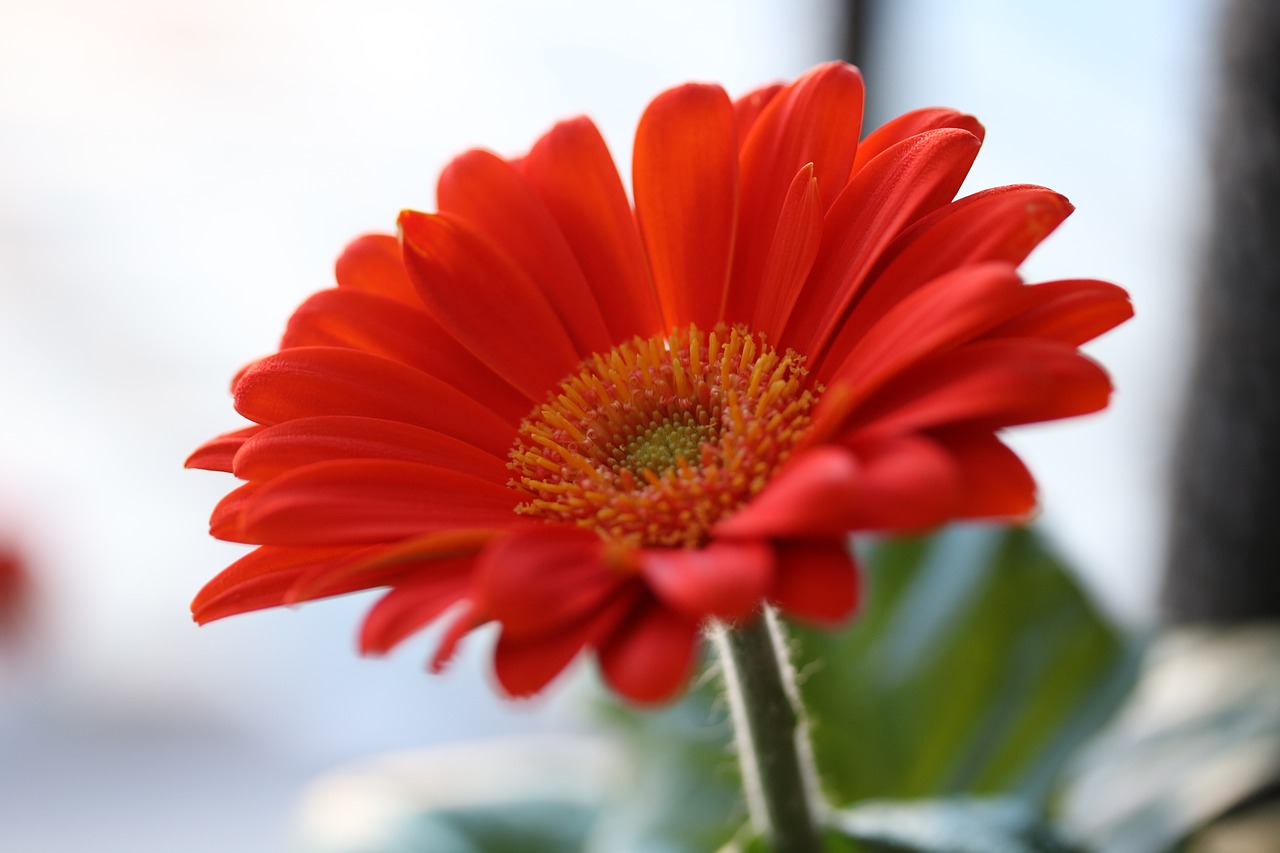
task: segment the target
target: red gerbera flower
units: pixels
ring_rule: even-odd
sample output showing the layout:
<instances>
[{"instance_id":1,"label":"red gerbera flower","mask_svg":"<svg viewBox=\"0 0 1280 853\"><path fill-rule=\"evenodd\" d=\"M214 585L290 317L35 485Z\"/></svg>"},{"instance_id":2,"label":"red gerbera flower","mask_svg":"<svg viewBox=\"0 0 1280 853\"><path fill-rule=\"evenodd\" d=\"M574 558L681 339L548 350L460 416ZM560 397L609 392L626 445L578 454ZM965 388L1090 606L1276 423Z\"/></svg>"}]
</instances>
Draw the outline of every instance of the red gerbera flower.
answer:
<instances>
[{"instance_id":1,"label":"red gerbera flower","mask_svg":"<svg viewBox=\"0 0 1280 853\"><path fill-rule=\"evenodd\" d=\"M278 352L247 367L232 385L237 410L256 425L214 439L191 456L189 466L227 471L246 481L213 511L213 535L260 546L209 582L192 605L197 621L367 588L389 587L363 624L362 649L381 653L449 610L453 614L434 665L440 666L459 637L486 620L499 622L495 674L511 695L536 693L585 648L594 649L606 680L617 692L640 702L666 700L686 682L704 621L750 619L766 601L798 619L835 625L850 615L858 599L858 575L844 542L849 530L916 531L956 518L1023 518L1035 504L1033 478L995 434L1007 426L1089 413L1107 405L1109 378L1076 347L1132 315L1123 290L1092 279L1023 285L1014 268L1072 209L1064 197L1040 186L1004 186L952 201L977 153L984 130L974 118L944 108L909 112L859 140L864 88L856 68L834 62L732 102L718 86L689 84L661 94L641 117L634 148L634 212L602 137L585 117L558 124L525 157L507 160L478 149L455 159L438 179L439 214L403 212L398 236L361 237L337 261L337 288L315 294L294 313Z\"/></svg>"}]
</instances>

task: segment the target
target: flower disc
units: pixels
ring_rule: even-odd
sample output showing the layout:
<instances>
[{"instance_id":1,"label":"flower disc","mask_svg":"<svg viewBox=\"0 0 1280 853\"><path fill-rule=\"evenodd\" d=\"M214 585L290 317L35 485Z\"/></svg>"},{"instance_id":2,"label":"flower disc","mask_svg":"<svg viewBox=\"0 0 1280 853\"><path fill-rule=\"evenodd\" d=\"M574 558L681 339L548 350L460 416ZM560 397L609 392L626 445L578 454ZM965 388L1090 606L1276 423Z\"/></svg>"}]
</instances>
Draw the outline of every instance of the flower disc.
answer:
<instances>
[{"instance_id":1,"label":"flower disc","mask_svg":"<svg viewBox=\"0 0 1280 853\"><path fill-rule=\"evenodd\" d=\"M762 489L805 432L819 389L809 386L803 358L792 351L780 353L747 329L718 326L708 334L692 325L685 330L630 342L589 358L522 425L508 465L516 473L511 484L529 496L517 513L593 528L608 540L647 545L695 547L706 542L708 529Z\"/></svg>"}]
</instances>

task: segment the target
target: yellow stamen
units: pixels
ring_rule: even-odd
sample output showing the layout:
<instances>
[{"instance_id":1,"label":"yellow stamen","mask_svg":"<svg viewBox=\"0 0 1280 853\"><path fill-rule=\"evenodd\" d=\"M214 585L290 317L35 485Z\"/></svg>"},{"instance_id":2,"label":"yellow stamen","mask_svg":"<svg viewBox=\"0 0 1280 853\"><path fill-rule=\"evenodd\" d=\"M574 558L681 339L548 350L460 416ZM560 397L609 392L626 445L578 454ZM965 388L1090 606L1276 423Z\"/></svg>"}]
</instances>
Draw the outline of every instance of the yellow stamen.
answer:
<instances>
[{"instance_id":1,"label":"yellow stamen","mask_svg":"<svg viewBox=\"0 0 1280 853\"><path fill-rule=\"evenodd\" d=\"M510 455L512 486L527 497L516 512L558 523L572 523L596 530L606 540L625 545L696 547L706 541L710 528L761 490L807 432L811 411L822 389L809 386L803 357L793 352L778 353L757 334L721 325L706 334L694 326L644 340L638 338L585 360L522 425Z\"/></svg>"}]
</instances>

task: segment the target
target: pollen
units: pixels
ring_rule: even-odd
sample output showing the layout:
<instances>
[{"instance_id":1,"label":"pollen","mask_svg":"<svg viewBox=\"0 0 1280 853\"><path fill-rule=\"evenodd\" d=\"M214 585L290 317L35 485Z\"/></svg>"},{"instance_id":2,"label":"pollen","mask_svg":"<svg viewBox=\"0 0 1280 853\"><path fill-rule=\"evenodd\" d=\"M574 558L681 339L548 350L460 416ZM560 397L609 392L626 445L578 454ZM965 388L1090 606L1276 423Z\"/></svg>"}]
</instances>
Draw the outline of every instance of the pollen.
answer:
<instances>
[{"instance_id":1,"label":"pollen","mask_svg":"<svg viewBox=\"0 0 1280 853\"><path fill-rule=\"evenodd\" d=\"M509 457L510 483L525 499L515 511L529 517L592 528L607 540L634 545L694 548L706 542L710 528L760 491L783 464L806 431L821 388L809 382L803 357L790 350L781 353L745 328L720 325L707 334L693 325L645 340L638 338L588 358L523 422Z\"/></svg>"}]
</instances>

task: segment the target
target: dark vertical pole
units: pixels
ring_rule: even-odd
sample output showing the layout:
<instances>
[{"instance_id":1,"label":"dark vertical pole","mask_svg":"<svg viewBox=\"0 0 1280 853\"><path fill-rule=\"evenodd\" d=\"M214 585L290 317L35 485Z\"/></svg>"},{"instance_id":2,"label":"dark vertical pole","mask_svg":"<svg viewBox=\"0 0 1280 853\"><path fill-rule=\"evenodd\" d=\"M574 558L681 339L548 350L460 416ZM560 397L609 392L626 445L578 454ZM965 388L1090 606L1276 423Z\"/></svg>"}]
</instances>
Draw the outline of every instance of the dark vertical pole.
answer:
<instances>
[{"instance_id":1,"label":"dark vertical pole","mask_svg":"<svg viewBox=\"0 0 1280 853\"><path fill-rule=\"evenodd\" d=\"M1166 615L1174 623L1233 623L1280 616L1280 4L1270 0L1229 0L1222 36L1223 66L1217 101L1212 180L1212 226L1198 304L1199 341L1176 462L1170 558L1163 596Z\"/></svg>"},{"instance_id":2,"label":"dark vertical pole","mask_svg":"<svg viewBox=\"0 0 1280 853\"><path fill-rule=\"evenodd\" d=\"M867 22L869 12L870 0L843 0L844 18L840 42L838 46L839 57L855 65L863 66L867 57L868 29Z\"/></svg>"},{"instance_id":3,"label":"dark vertical pole","mask_svg":"<svg viewBox=\"0 0 1280 853\"><path fill-rule=\"evenodd\" d=\"M838 32L838 42L833 46L840 58L857 66L862 70L867 93L862 131L864 135L891 117L890 106L884 98L885 83L878 75L875 67L876 57L875 31L876 27L876 16L881 8L877 0L842 0L842 25Z\"/></svg>"}]
</instances>

